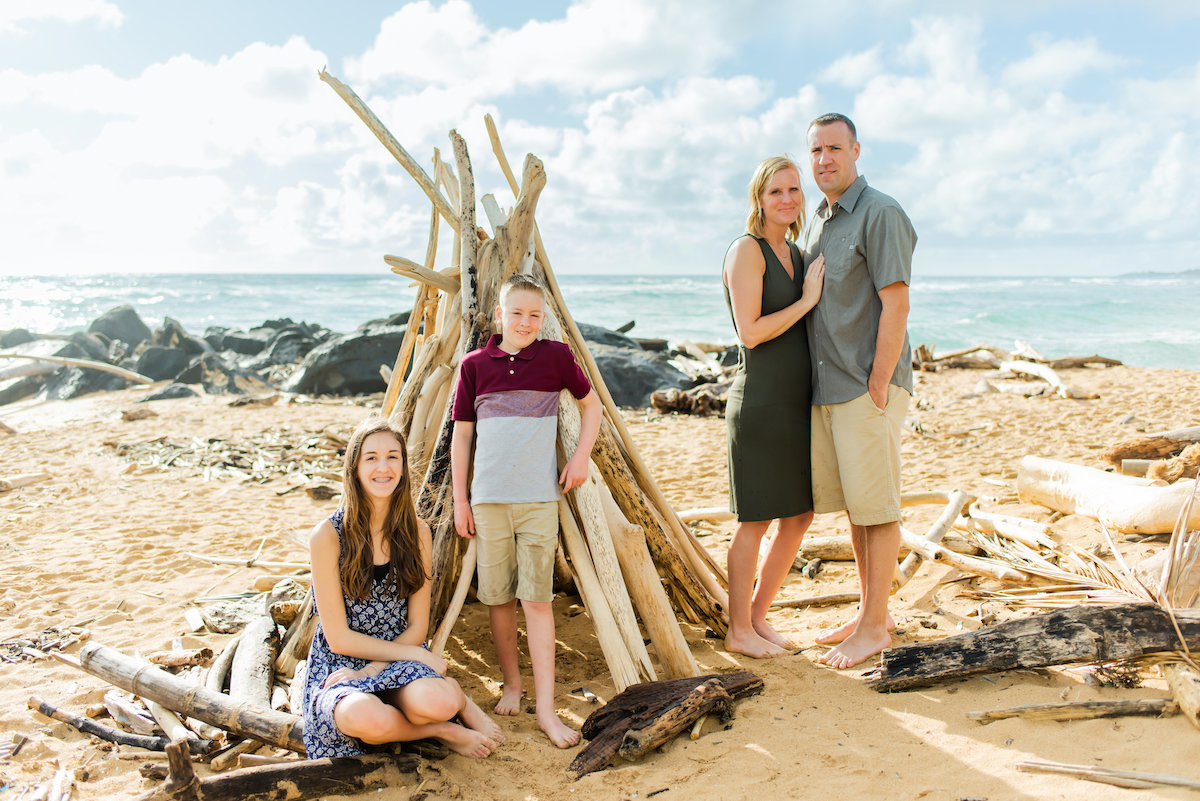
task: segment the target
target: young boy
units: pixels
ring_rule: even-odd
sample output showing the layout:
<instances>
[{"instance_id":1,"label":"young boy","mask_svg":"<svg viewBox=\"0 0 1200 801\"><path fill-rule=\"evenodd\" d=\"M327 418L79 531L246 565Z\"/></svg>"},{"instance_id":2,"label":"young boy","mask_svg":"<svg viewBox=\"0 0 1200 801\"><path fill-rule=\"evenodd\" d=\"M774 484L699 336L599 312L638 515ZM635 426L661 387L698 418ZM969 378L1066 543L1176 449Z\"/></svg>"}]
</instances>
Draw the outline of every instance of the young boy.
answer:
<instances>
[{"instance_id":1,"label":"young boy","mask_svg":"<svg viewBox=\"0 0 1200 801\"><path fill-rule=\"evenodd\" d=\"M478 537L478 598L488 606L491 630L503 678L503 692L494 712L513 716L519 711L522 688L517 642L516 598L520 598L526 621L528 646L534 677L537 722L558 748L577 745L581 735L558 718L554 705L555 633L551 604L554 560L558 529L558 502L563 492L581 485L587 479L590 454L600 425L601 403L565 343L537 339L544 320L544 289L531 277L515 275L502 285L495 314L499 335L493 335L486 346L462 357L453 411L452 472L456 531L465 538ZM580 442L560 475L555 467L559 392L565 387L581 402L582 418ZM474 434L474 473L468 493L467 482Z\"/></svg>"}]
</instances>

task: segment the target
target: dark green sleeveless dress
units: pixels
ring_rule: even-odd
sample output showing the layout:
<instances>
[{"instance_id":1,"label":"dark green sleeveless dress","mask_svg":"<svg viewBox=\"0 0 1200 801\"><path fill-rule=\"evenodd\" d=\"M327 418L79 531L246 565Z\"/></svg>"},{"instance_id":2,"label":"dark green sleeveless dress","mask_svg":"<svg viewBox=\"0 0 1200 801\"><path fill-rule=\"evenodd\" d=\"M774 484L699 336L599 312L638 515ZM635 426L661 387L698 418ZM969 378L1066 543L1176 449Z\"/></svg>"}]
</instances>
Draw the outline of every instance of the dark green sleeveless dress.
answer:
<instances>
[{"instance_id":1,"label":"dark green sleeveless dress","mask_svg":"<svg viewBox=\"0 0 1200 801\"><path fill-rule=\"evenodd\" d=\"M806 327L802 319L782 334L751 349L739 345L739 363L726 405L730 507L740 521L763 521L803 514L812 509L810 430L811 400L811 368ZM790 277L767 242L756 238L765 259L761 312L764 316L783 309L801 298L804 272L803 258L795 243L789 243L794 275ZM725 286L725 299L733 318L729 290Z\"/></svg>"}]
</instances>

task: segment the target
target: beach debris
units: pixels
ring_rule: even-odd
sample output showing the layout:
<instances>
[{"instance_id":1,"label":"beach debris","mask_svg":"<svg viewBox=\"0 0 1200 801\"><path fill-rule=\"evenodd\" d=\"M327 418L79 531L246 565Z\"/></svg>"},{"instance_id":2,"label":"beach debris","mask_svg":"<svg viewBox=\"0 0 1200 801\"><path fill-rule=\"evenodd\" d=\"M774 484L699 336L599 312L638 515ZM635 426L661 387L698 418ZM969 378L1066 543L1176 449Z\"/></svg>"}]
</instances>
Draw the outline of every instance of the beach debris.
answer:
<instances>
[{"instance_id":1,"label":"beach debris","mask_svg":"<svg viewBox=\"0 0 1200 801\"><path fill-rule=\"evenodd\" d=\"M662 370L674 371L679 389L694 382L645 350L588 341L568 312L533 216L547 177L539 159L527 156L519 179L511 170L490 115L484 119L498 165L517 201L507 214L490 195L480 199L492 231L489 236L476 222L475 182L465 141L452 131L453 166L434 153L432 177L424 171L353 91L324 70L319 76L347 103L420 186L431 202L431 228L424 260L386 257L388 267L421 284L410 315L409 335L421 319L421 334L402 337L381 410L407 435L411 473L425 477L417 497L417 512L434 530L431 628L445 641L468 545L454 533L449 451L453 424L449 411L454 366L462 355L483 345L492 332L492 314L501 282L518 271L536 276L547 289L544 337L566 341L600 398L605 410L593 458L598 485L570 492L559 508L566 552L591 619L596 623L605 659L618 690L655 673L633 610L653 618L660 599L630 587L640 586L634 563L622 564L612 548L610 526L600 489L607 488L626 523L641 527L652 562L666 581L659 581L678 614L721 633L725 630L726 581L722 570L672 510L634 446L617 403L644 403L650 392L672 384ZM630 388L630 401L608 387L614 375L600 367L612 355L625 369L643 364L656 376L644 389ZM579 430L579 408L574 399L566 396L559 405L559 448L570 454ZM439 221L445 220L457 234L454 264L446 270L434 271ZM660 656L683 638L673 614L669 625L649 635ZM698 672L688 661L681 661L674 669Z\"/></svg>"},{"instance_id":2,"label":"beach debris","mask_svg":"<svg viewBox=\"0 0 1200 801\"><path fill-rule=\"evenodd\" d=\"M627 688L588 716L581 728L582 737L589 740L570 765L568 772L576 779L611 765L618 754L632 761L691 727L693 722L711 710L727 721L733 714L732 701L760 693L763 687L762 679L747 671L706 675L640 683Z\"/></svg>"},{"instance_id":3,"label":"beach debris","mask_svg":"<svg viewBox=\"0 0 1200 801\"><path fill-rule=\"evenodd\" d=\"M1095 399L1100 396L1096 394L1087 394L1067 385L1052 367L1046 364L1027 361L1014 361L1003 361L999 369L1003 372L1030 375L1043 379L1054 388L1058 396L1067 399Z\"/></svg>"},{"instance_id":4,"label":"beach debris","mask_svg":"<svg viewBox=\"0 0 1200 801\"><path fill-rule=\"evenodd\" d=\"M156 789L140 797L139 801L271 801L282 798L298 801L329 796L353 795L411 783L421 764L421 756L408 753L391 753L310 760L293 760L242 768L221 775L201 778L196 775L183 743L176 741L167 746L168 772L166 780Z\"/></svg>"},{"instance_id":5,"label":"beach debris","mask_svg":"<svg viewBox=\"0 0 1200 801\"><path fill-rule=\"evenodd\" d=\"M1195 491L1196 480L1181 480L1167 487L1153 480L1115 474L1093 468L1027 455L1021 459L1018 474L1018 493L1021 500L1034 503L1068 514L1082 514L1101 521L1104 525L1125 533L1146 534L1159 534L1171 532L1182 507ZM1200 528L1200 504L1187 519L1187 526Z\"/></svg>"},{"instance_id":6,"label":"beach debris","mask_svg":"<svg viewBox=\"0 0 1200 801\"><path fill-rule=\"evenodd\" d=\"M658 389L651 393L650 404L657 411L664 414L675 413L703 416L724 416L731 381L719 383L703 384L684 390L674 388Z\"/></svg>"},{"instance_id":7,"label":"beach debris","mask_svg":"<svg viewBox=\"0 0 1200 801\"><path fill-rule=\"evenodd\" d=\"M921 371L934 372L944 369L1001 369L1003 363L1018 360L1046 366L1053 370L1092 367L1109 367L1122 366L1122 361L1097 355L1085 356L1072 356L1048 360L1029 344L1018 340L1012 352L989 344L982 344L943 353L935 353L935 346L931 344L919 344L913 350L913 368Z\"/></svg>"},{"instance_id":8,"label":"beach debris","mask_svg":"<svg viewBox=\"0 0 1200 801\"><path fill-rule=\"evenodd\" d=\"M104 693L103 702L110 716L120 724L138 734L149 735L153 733L156 725L148 713L113 689Z\"/></svg>"},{"instance_id":9,"label":"beach debris","mask_svg":"<svg viewBox=\"0 0 1200 801\"><path fill-rule=\"evenodd\" d=\"M139 403L162 400L166 400L193 397L198 397L198 394L190 387L182 383L174 382L136 401Z\"/></svg>"},{"instance_id":10,"label":"beach debris","mask_svg":"<svg viewBox=\"0 0 1200 801\"><path fill-rule=\"evenodd\" d=\"M129 422L158 417L158 414L150 408L140 408L138 409L126 409L121 412L121 417L122 421Z\"/></svg>"},{"instance_id":11,"label":"beach debris","mask_svg":"<svg viewBox=\"0 0 1200 801\"><path fill-rule=\"evenodd\" d=\"M1190 650L1200 650L1200 610L1178 609L1171 613L1154 603L1128 603L1110 606L1079 605L1025 618L1001 623L932 642L888 648L883 655L883 664L870 686L881 692L905 690L969 676L1014 669L1078 663L1110 662L1175 652L1182 644Z\"/></svg>"},{"instance_id":12,"label":"beach debris","mask_svg":"<svg viewBox=\"0 0 1200 801\"><path fill-rule=\"evenodd\" d=\"M61 651L79 642L84 641L90 636L90 631L82 626L59 627L49 627L36 635L16 638L0 642L0 661L11 663L41 659L53 651Z\"/></svg>"},{"instance_id":13,"label":"beach debris","mask_svg":"<svg viewBox=\"0 0 1200 801\"><path fill-rule=\"evenodd\" d=\"M206 667L210 665L214 656L213 649L206 647L184 650L159 651L147 654L145 658L151 663L166 667L201 666Z\"/></svg>"},{"instance_id":14,"label":"beach debris","mask_svg":"<svg viewBox=\"0 0 1200 801\"><path fill-rule=\"evenodd\" d=\"M271 708L271 694L274 662L278 654L279 636L276 624L268 615L261 614L247 623L241 634L239 645L232 661L229 678L229 697L236 701L246 701L262 708Z\"/></svg>"},{"instance_id":15,"label":"beach debris","mask_svg":"<svg viewBox=\"0 0 1200 801\"><path fill-rule=\"evenodd\" d=\"M142 384L149 384L154 383L154 379L136 372L105 363L90 360L69 358L54 356L38 356L10 353L0 353L0 358L7 359L21 359L56 365L63 365L101 371L111 373L127 380Z\"/></svg>"},{"instance_id":16,"label":"beach debris","mask_svg":"<svg viewBox=\"0 0 1200 801\"><path fill-rule=\"evenodd\" d=\"M1200 781L1176 776L1138 771L1129 771L1098 767L1090 765L1076 765L1064 763L1024 761L1017 764L1018 771L1048 773L1073 776L1086 780L1131 789L1153 789L1163 787L1180 787L1200 792Z\"/></svg>"},{"instance_id":17,"label":"beach debris","mask_svg":"<svg viewBox=\"0 0 1200 801\"><path fill-rule=\"evenodd\" d=\"M1040 704L993 710L968 712L967 717L984 725L1000 720L1014 718L1060 721L1130 716L1148 716L1163 717L1179 714L1179 705L1172 699L1120 699L1111 700Z\"/></svg>"},{"instance_id":18,"label":"beach debris","mask_svg":"<svg viewBox=\"0 0 1200 801\"><path fill-rule=\"evenodd\" d=\"M836 593L790 599L780 599L773 602L770 608L786 608L801 609L811 607L819 607L840 605L848 603L859 603L860 595L857 591L847 593Z\"/></svg>"},{"instance_id":19,"label":"beach debris","mask_svg":"<svg viewBox=\"0 0 1200 801\"><path fill-rule=\"evenodd\" d=\"M955 490L948 494L940 493L925 493L920 496L909 494L908 504L944 502L945 506L942 512L922 538L911 535L905 539L902 529L902 539L911 551L901 562L897 569L893 583L894 590L905 585L914 575L922 559L937 561L945 560L950 552L937 546L966 507L976 499L961 490Z\"/></svg>"},{"instance_id":20,"label":"beach debris","mask_svg":"<svg viewBox=\"0 0 1200 801\"><path fill-rule=\"evenodd\" d=\"M32 473L12 475L4 478L0 478L0 493L2 493L27 486L51 478L49 473L40 473Z\"/></svg>"},{"instance_id":21,"label":"beach debris","mask_svg":"<svg viewBox=\"0 0 1200 801\"><path fill-rule=\"evenodd\" d=\"M13 435L17 433L17 431L3 421L0 421L0 433L8 434L9 435Z\"/></svg>"},{"instance_id":22,"label":"beach debris","mask_svg":"<svg viewBox=\"0 0 1200 801\"><path fill-rule=\"evenodd\" d=\"M1167 682L1169 688L1180 709L1196 727L1200 729L1200 672L1195 667L1182 662L1175 662L1162 665L1160 669Z\"/></svg>"},{"instance_id":23,"label":"beach debris","mask_svg":"<svg viewBox=\"0 0 1200 801\"><path fill-rule=\"evenodd\" d=\"M165 737L129 733L116 728L99 723L89 718L78 715L54 706L37 695L32 695L28 701L28 707L52 719L65 723L83 733L98 737L109 742L141 748L154 751L164 751L169 741ZM195 748L195 753L205 753L210 744L198 744L188 748Z\"/></svg>"}]
</instances>

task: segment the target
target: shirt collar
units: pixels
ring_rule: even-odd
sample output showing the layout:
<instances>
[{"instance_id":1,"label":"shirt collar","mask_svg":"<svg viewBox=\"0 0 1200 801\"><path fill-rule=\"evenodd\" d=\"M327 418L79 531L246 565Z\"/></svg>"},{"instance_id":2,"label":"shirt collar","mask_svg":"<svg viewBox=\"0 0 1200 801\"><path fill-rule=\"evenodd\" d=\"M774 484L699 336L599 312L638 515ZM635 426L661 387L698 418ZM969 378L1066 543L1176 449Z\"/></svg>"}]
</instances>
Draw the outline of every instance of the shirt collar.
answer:
<instances>
[{"instance_id":1,"label":"shirt collar","mask_svg":"<svg viewBox=\"0 0 1200 801\"><path fill-rule=\"evenodd\" d=\"M514 354L510 354L499 347L502 340L502 335L498 334L493 334L484 348L485 353L489 356L495 358L504 358L513 357L525 360L529 360L533 359L539 346L541 345L542 340L535 339L531 344Z\"/></svg>"},{"instance_id":2,"label":"shirt collar","mask_svg":"<svg viewBox=\"0 0 1200 801\"><path fill-rule=\"evenodd\" d=\"M860 174L855 180L835 202L835 204L848 212L853 212L856 205L867 185L866 177ZM823 218L829 217L829 203L827 198L823 198L816 210L817 215Z\"/></svg>"}]
</instances>

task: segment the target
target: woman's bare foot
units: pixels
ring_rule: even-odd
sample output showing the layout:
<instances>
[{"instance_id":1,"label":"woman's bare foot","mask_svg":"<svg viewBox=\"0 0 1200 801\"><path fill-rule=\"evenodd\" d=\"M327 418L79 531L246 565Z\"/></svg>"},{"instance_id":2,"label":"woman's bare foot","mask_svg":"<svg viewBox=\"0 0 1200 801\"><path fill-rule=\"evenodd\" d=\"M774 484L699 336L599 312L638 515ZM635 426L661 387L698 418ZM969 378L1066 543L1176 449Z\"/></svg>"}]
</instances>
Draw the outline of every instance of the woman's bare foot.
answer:
<instances>
[{"instance_id":1,"label":"woman's bare foot","mask_svg":"<svg viewBox=\"0 0 1200 801\"><path fill-rule=\"evenodd\" d=\"M454 723L449 723L436 737L445 744L454 752L470 758L483 758L489 756L497 744L482 733Z\"/></svg>"},{"instance_id":2,"label":"woman's bare foot","mask_svg":"<svg viewBox=\"0 0 1200 801\"><path fill-rule=\"evenodd\" d=\"M753 627L756 633L765 640L793 653L797 650L797 646L790 640L777 632L764 620L753 622Z\"/></svg>"},{"instance_id":3,"label":"woman's bare foot","mask_svg":"<svg viewBox=\"0 0 1200 801\"><path fill-rule=\"evenodd\" d=\"M537 720L539 725L552 741L557 748L564 749L577 745L580 740L580 733L566 725L553 710L544 713L540 711L537 715Z\"/></svg>"},{"instance_id":4,"label":"woman's bare foot","mask_svg":"<svg viewBox=\"0 0 1200 801\"><path fill-rule=\"evenodd\" d=\"M769 641L752 630L749 634L742 634L728 633L725 639L725 650L756 658L770 658L788 655L792 652L777 644Z\"/></svg>"},{"instance_id":5,"label":"woman's bare foot","mask_svg":"<svg viewBox=\"0 0 1200 801\"><path fill-rule=\"evenodd\" d=\"M471 699L467 696L464 708L460 711L459 715L466 727L483 735L497 745L504 741L505 737L500 726L494 721Z\"/></svg>"},{"instance_id":6,"label":"woman's bare foot","mask_svg":"<svg viewBox=\"0 0 1200 801\"><path fill-rule=\"evenodd\" d=\"M819 662L836 669L845 669L863 662L887 648L891 645L891 636L885 631L866 632L857 631L819 658Z\"/></svg>"},{"instance_id":7,"label":"woman's bare foot","mask_svg":"<svg viewBox=\"0 0 1200 801\"><path fill-rule=\"evenodd\" d=\"M520 704L523 693L522 687L520 683L505 683L502 690L502 694L494 709L495 713L501 715L517 715L520 711Z\"/></svg>"},{"instance_id":8,"label":"woman's bare foot","mask_svg":"<svg viewBox=\"0 0 1200 801\"><path fill-rule=\"evenodd\" d=\"M835 645L844 641L854 633L859 621L859 617L857 613L854 618L838 627L824 631L815 638L815 643L823 645ZM887 632L893 632L896 628L896 624L889 613L886 617Z\"/></svg>"}]
</instances>

